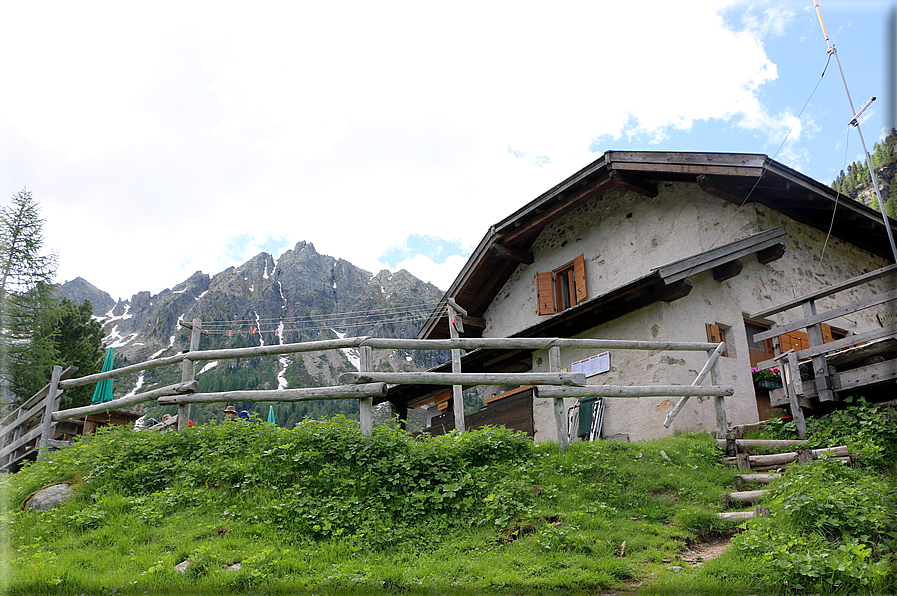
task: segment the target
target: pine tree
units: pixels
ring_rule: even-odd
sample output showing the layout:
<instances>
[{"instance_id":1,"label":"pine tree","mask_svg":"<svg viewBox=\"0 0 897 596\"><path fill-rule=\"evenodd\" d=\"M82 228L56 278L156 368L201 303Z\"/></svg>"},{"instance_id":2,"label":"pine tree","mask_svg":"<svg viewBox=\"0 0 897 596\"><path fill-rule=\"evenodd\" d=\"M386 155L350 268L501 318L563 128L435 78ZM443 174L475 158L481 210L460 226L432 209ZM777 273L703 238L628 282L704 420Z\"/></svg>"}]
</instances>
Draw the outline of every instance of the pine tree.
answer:
<instances>
[{"instance_id":1,"label":"pine tree","mask_svg":"<svg viewBox=\"0 0 897 596\"><path fill-rule=\"evenodd\" d=\"M53 307L52 281L56 268L56 255L43 253L43 220L40 216L39 207L28 190L24 189L12 197L10 204L0 208L0 391L5 399L4 403L9 401L8 391L15 391L22 400L31 396L18 393L23 387L13 376L10 361L27 352L33 359L48 362L55 358L52 342L47 338L34 334L42 319Z\"/></svg>"}]
</instances>

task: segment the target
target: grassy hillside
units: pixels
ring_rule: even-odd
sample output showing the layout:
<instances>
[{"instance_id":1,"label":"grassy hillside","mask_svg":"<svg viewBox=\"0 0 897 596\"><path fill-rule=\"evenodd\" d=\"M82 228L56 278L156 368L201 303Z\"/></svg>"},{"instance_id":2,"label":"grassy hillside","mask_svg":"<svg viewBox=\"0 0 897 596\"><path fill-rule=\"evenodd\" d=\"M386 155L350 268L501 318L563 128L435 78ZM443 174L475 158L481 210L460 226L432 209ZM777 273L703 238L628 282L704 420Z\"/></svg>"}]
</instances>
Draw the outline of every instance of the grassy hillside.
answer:
<instances>
[{"instance_id":1,"label":"grassy hillside","mask_svg":"<svg viewBox=\"0 0 897 596\"><path fill-rule=\"evenodd\" d=\"M779 514L740 534L739 543L722 557L695 569L682 561L686 548L712 535L736 529L717 518L736 471L717 463L721 453L708 435L685 435L652 442L575 444L562 455L555 445L534 445L525 437L499 428L421 440L381 425L370 440L361 436L354 422L339 419L328 422L306 422L289 431L259 423L198 426L182 433L155 434L118 428L103 432L5 479L5 590L11 594L327 593L494 594L599 594L609 588L654 593L758 594L818 585L888 593L885 484L880 473L822 464L802 467L769 503ZM50 512L41 514L19 510L30 493L61 480L73 483L78 497ZM819 513L795 497L833 484L850 491L850 501L823 511L834 524L814 532ZM818 561L793 561L803 551L824 557ZM816 579L799 570L818 575L831 557L839 563ZM188 560L183 574L174 568Z\"/></svg>"}]
</instances>

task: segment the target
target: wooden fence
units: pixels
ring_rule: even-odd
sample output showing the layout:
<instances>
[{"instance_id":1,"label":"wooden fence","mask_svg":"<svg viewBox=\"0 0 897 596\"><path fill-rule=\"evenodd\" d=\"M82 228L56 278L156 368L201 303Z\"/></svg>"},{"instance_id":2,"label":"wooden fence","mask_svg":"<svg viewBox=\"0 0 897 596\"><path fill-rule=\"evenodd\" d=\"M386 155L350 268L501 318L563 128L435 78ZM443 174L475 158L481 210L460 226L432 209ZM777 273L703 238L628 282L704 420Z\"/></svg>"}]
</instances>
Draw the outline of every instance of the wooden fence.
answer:
<instances>
[{"instance_id":1,"label":"wooden fence","mask_svg":"<svg viewBox=\"0 0 897 596\"><path fill-rule=\"evenodd\" d=\"M198 350L202 322L195 318L192 323L181 324L192 329L190 350L170 357L156 359L105 372L74 378L75 369L54 368L51 383L0 424L0 470L8 470L26 454L16 450L40 436L40 450L54 445L52 426L61 421L153 401L160 405L178 405L178 431L186 427L191 403L246 402L280 402L341 399L358 399L362 433L371 436L373 397L386 397L389 384L469 385L536 385L536 397L553 399L559 442L566 449L567 433L563 404L564 397L610 396L614 397L683 396L670 416L675 416L690 396L714 396L718 435L724 437L727 428L724 397L734 394L732 386L721 386L718 358L725 349L725 343L677 342L553 338L462 338L427 340L360 337L234 349ZM341 374L337 386L308 388L200 393L195 378L195 362L322 351L349 348L360 349L360 372ZM706 351L709 359L692 386L665 385L628 387L587 385L584 373L560 372L560 352L561 348L602 350L613 349L638 350ZM372 371L372 349L418 350L529 349L535 350L548 349L550 371L523 373L464 373L459 371L450 373L421 372L387 373ZM60 391L155 368L180 364L183 372L180 383L98 404L58 411ZM699 386L709 371L712 375L712 386ZM455 408L455 417L461 411L462 421L456 428L463 430L463 411ZM21 435L30 420L35 429Z\"/></svg>"},{"instance_id":2,"label":"wooden fence","mask_svg":"<svg viewBox=\"0 0 897 596\"><path fill-rule=\"evenodd\" d=\"M782 304L748 315L749 319L762 319L800 306L804 318L785 325L777 326L753 336L754 342L773 339L776 358L759 363L756 367L763 369L779 366L784 391L801 439L806 435L806 423L801 407L809 404L808 398L817 398L820 402L833 401L837 392L852 390L875 383L897 381L897 362L893 358L841 372L831 367L827 353L882 339L897 337L897 324L886 325L883 318L881 328L824 343L820 324L832 319L897 300L897 289L885 292L824 312L817 312L817 300L882 279L893 281L892 287L897 287L897 263L854 278ZM782 353L778 337L796 330L806 330L810 348L796 351L792 348ZM799 360L810 360L811 379L802 381Z\"/></svg>"}]
</instances>

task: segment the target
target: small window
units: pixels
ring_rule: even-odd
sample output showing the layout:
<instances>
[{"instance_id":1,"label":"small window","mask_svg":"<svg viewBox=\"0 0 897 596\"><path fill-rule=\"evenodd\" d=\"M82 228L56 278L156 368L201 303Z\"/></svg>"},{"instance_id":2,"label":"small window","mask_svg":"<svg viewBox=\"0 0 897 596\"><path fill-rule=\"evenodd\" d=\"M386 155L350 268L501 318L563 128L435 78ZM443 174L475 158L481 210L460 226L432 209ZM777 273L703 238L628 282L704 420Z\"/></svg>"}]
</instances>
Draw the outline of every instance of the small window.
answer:
<instances>
[{"instance_id":1,"label":"small window","mask_svg":"<svg viewBox=\"0 0 897 596\"><path fill-rule=\"evenodd\" d=\"M716 323L713 324L707 323L705 325L707 333L708 342L715 343L725 342L727 343L727 349L720 355L724 357L729 357L729 346L726 340L726 332L730 327Z\"/></svg>"},{"instance_id":2,"label":"small window","mask_svg":"<svg viewBox=\"0 0 897 596\"><path fill-rule=\"evenodd\" d=\"M537 287L538 315L549 315L566 310L584 301L587 297L585 273L584 256L580 255L572 262L552 272L536 273Z\"/></svg>"}]
</instances>

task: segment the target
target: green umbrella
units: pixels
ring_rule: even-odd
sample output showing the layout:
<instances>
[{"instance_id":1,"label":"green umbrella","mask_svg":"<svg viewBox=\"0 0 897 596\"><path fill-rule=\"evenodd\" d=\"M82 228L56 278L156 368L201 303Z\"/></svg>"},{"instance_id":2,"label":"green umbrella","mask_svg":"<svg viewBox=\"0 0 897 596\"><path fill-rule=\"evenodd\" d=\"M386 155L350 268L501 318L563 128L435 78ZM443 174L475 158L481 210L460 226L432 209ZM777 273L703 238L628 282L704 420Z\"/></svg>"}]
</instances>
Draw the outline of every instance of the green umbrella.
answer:
<instances>
[{"instance_id":1,"label":"green umbrella","mask_svg":"<svg viewBox=\"0 0 897 596\"><path fill-rule=\"evenodd\" d=\"M273 406L269 406L269 410L267 422L270 424L275 425L275 418L274 413Z\"/></svg>"},{"instance_id":2,"label":"green umbrella","mask_svg":"<svg viewBox=\"0 0 897 596\"><path fill-rule=\"evenodd\" d=\"M112 379L108 379L102 381L97 384L92 400L92 403L102 403L110 401L113 399L113 383ZM113 369L113 349L109 347L103 367L101 372L107 372Z\"/></svg>"}]
</instances>

